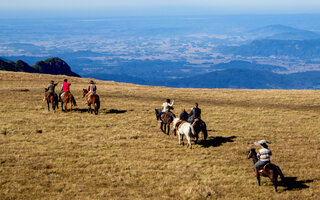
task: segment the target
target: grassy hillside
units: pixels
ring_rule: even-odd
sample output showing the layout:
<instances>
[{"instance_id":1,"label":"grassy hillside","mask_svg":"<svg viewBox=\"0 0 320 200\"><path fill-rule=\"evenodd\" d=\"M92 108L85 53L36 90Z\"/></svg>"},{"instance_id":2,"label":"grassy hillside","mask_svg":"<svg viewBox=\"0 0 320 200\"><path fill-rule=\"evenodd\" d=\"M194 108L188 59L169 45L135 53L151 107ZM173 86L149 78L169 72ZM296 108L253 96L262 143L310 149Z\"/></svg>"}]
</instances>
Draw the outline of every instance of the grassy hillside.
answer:
<instances>
[{"instance_id":1,"label":"grassy hillside","mask_svg":"<svg viewBox=\"0 0 320 200\"><path fill-rule=\"evenodd\" d=\"M72 85L71 90L75 96L79 106L71 113L55 112L48 112L43 99L43 89L51 79L62 82L65 76L59 76L0 71L0 83L1 98L0 105L0 199L317 199L320 195L319 145L320 137L319 117L320 113L320 91L272 90L240 90L176 89L160 87L152 87L97 81L97 87L102 101L100 114L96 116L81 111L86 108L81 97L81 90L88 85L89 79L68 77ZM209 130L209 142L195 145L192 150L178 144L178 139L172 135L167 136L160 132L153 109L159 107L166 98L174 99L176 112L183 107L189 111L195 100L199 103ZM270 148L273 152L272 161L280 166L284 174L291 180L289 185L279 188L279 193L274 192L271 182L267 178L262 178L262 187L257 186L257 180L253 177L252 162L246 158L251 143L264 138L271 142ZM122 111L118 113L109 113L110 109Z\"/></svg>"}]
</instances>

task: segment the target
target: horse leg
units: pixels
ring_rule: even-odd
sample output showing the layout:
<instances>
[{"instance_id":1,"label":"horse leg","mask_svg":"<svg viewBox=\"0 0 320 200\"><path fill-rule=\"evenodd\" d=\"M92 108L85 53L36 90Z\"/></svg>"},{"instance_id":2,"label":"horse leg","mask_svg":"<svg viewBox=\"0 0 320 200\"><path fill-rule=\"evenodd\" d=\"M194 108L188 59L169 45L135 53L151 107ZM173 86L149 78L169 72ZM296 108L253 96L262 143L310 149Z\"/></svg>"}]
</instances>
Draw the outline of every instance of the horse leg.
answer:
<instances>
[{"instance_id":1,"label":"horse leg","mask_svg":"<svg viewBox=\"0 0 320 200\"><path fill-rule=\"evenodd\" d=\"M72 100L70 98L70 113L72 110Z\"/></svg>"},{"instance_id":2,"label":"horse leg","mask_svg":"<svg viewBox=\"0 0 320 200\"><path fill-rule=\"evenodd\" d=\"M165 123L164 126L164 132L163 130L164 134L166 134L166 129L167 125Z\"/></svg>"},{"instance_id":3,"label":"horse leg","mask_svg":"<svg viewBox=\"0 0 320 200\"><path fill-rule=\"evenodd\" d=\"M184 134L181 134L181 139L183 147L184 146L183 137Z\"/></svg>"},{"instance_id":4,"label":"horse leg","mask_svg":"<svg viewBox=\"0 0 320 200\"><path fill-rule=\"evenodd\" d=\"M52 104L52 108L55 113L55 101L53 101Z\"/></svg>"},{"instance_id":5,"label":"horse leg","mask_svg":"<svg viewBox=\"0 0 320 200\"><path fill-rule=\"evenodd\" d=\"M47 101L48 111L50 111L49 103L48 99Z\"/></svg>"},{"instance_id":6,"label":"horse leg","mask_svg":"<svg viewBox=\"0 0 320 200\"><path fill-rule=\"evenodd\" d=\"M169 135L170 129L170 124L167 124L167 135Z\"/></svg>"},{"instance_id":7,"label":"horse leg","mask_svg":"<svg viewBox=\"0 0 320 200\"><path fill-rule=\"evenodd\" d=\"M260 175L258 171L257 174L257 178L259 187L261 185L260 180Z\"/></svg>"},{"instance_id":8,"label":"horse leg","mask_svg":"<svg viewBox=\"0 0 320 200\"><path fill-rule=\"evenodd\" d=\"M190 136L188 133L186 136L187 142L188 140L188 145L190 148L191 150L192 148Z\"/></svg>"},{"instance_id":9,"label":"horse leg","mask_svg":"<svg viewBox=\"0 0 320 200\"><path fill-rule=\"evenodd\" d=\"M181 144L181 137L179 133L176 135L178 135L179 143L180 146Z\"/></svg>"},{"instance_id":10,"label":"horse leg","mask_svg":"<svg viewBox=\"0 0 320 200\"><path fill-rule=\"evenodd\" d=\"M273 184L275 189L275 192L279 192L277 190L278 182L277 177L278 179L278 174L274 172L274 174L273 172L270 176L269 174L269 177Z\"/></svg>"},{"instance_id":11,"label":"horse leg","mask_svg":"<svg viewBox=\"0 0 320 200\"><path fill-rule=\"evenodd\" d=\"M161 122L160 128L162 132L164 131L163 128L163 122Z\"/></svg>"}]
</instances>

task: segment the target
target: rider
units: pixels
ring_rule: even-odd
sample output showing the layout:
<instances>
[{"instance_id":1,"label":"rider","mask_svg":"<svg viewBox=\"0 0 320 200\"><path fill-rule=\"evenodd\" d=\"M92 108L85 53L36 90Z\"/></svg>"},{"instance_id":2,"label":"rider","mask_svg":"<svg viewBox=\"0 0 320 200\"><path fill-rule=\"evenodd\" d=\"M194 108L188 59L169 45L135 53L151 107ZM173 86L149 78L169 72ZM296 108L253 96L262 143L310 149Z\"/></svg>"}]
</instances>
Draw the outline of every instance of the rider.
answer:
<instances>
[{"instance_id":1,"label":"rider","mask_svg":"<svg viewBox=\"0 0 320 200\"><path fill-rule=\"evenodd\" d=\"M191 110L189 114L189 117L188 122L193 123L194 119L201 119L201 110L202 109L198 108L198 103L195 103L195 105Z\"/></svg>"},{"instance_id":2,"label":"rider","mask_svg":"<svg viewBox=\"0 0 320 200\"><path fill-rule=\"evenodd\" d=\"M85 97L86 97L87 101L89 100L91 96L96 94L96 86L93 80L92 81L91 79L90 84L88 87L88 92Z\"/></svg>"},{"instance_id":3,"label":"rider","mask_svg":"<svg viewBox=\"0 0 320 200\"><path fill-rule=\"evenodd\" d=\"M54 82L52 79L49 85L48 85L46 94L45 95L46 99L49 95L49 94L53 94L55 99L56 101L57 99L57 94L55 92L55 87L56 87L58 83L59 82L55 83Z\"/></svg>"},{"instance_id":4,"label":"rider","mask_svg":"<svg viewBox=\"0 0 320 200\"><path fill-rule=\"evenodd\" d=\"M173 109L174 101L173 99L173 102L170 104L171 99L170 101L170 99L166 99L166 100L162 105L162 109L161 107L162 112L159 113L158 118L161 119L161 116L163 113L170 112L171 109Z\"/></svg>"},{"instance_id":5,"label":"rider","mask_svg":"<svg viewBox=\"0 0 320 200\"><path fill-rule=\"evenodd\" d=\"M269 144L271 143L265 140L261 140L259 141L254 143L255 145L259 145L263 148L261 149L260 149L257 155L257 156L259 160L260 161L256 162L254 166L255 176L258 176L258 170L264 166L265 164L270 163L270 157L272 154L271 150L268 147L267 143Z\"/></svg>"},{"instance_id":6,"label":"rider","mask_svg":"<svg viewBox=\"0 0 320 200\"><path fill-rule=\"evenodd\" d=\"M188 119L188 114L183 107L181 110L182 113L180 115L180 120L185 121L189 120Z\"/></svg>"},{"instance_id":7,"label":"rider","mask_svg":"<svg viewBox=\"0 0 320 200\"><path fill-rule=\"evenodd\" d=\"M67 79L64 79L64 81L61 88L61 92L59 94L60 100L62 99L65 93L70 93L70 89L71 83L69 83Z\"/></svg>"}]
</instances>

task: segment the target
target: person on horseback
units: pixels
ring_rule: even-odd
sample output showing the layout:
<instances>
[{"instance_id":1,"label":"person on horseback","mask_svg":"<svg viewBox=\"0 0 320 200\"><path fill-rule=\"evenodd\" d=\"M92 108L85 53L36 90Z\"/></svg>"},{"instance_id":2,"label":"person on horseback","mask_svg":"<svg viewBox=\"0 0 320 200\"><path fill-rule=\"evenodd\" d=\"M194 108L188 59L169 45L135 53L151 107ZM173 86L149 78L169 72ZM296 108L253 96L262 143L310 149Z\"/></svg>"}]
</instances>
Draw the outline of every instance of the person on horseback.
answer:
<instances>
[{"instance_id":1,"label":"person on horseback","mask_svg":"<svg viewBox=\"0 0 320 200\"><path fill-rule=\"evenodd\" d=\"M59 101L61 101L66 93L70 93L70 89L71 83L69 83L67 79L64 79L64 80L63 84L61 88L61 92L59 93L59 97L60 97ZM77 106L76 102L73 96L70 97L72 98L71 101L74 102L74 105Z\"/></svg>"},{"instance_id":2,"label":"person on horseback","mask_svg":"<svg viewBox=\"0 0 320 200\"><path fill-rule=\"evenodd\" d=\"M201 110L202 109L198 108L198 103L195 103L195 105L191 110L189 114L188 122L190 122L192 124L195 119L201 119Z\"/></svg>"},{"instance_id":3,"label":"person on horseback","mask_svg":"<svg viewBox=\"0 0 320 200\"><path fill-rule=\"evenodd\" d=\"M57 100L58 100L57 94L55 92L55 88L58 84L58 82L56 83L55 84L53 80L51 80L50 83L46 89L47 90L45 96L46 99L50 94L53 94L56 101Z\"/></svg>"},{"instance_id":4,"label":"person on horseback","mask_svg":"<svg viewBox=\"0 0 320 200\"><path fill-rule=\"evenodd\" d=\"M171 99L170 101L170 99L166 99L166 100L162 105L161 110L163 110L159 113L158 118L161 119L161 116L163 113L170 112L171 109L175 109L173 107L174 103L174 99L173 102L170 104Z\"/></svg>"},{"instance_id":5,"label":"person on horseback","mask_svg":"<svg viewBox=\"0 0 320 200\"><path fill-rule=\"evenodd\" d=\"M92 81L91 79L90 84L88 87L88 92L85 97L86 97L86 101L87 99L86 103L87 103L91 96L96 94L96 86L93 80Z\"/></svg>"},{"instance_id":6,"label":"person on horseback","mask_svg":"<svg viewBox=\"0 0 320 200\"><path fill-rule=\"evenodd\" d=\"M64 81L61 87L61 92L59 94L60 99L59 99L60 101L63 97L65 93L70 93L70 89L71 83L69 83L67 79L64 79Z\"/></svg>"},{"instance_id":7,"label":"person on horseback","mask_svg":"<svg viewBox=\"0 0 320 200\"><path fill-rule=\"evenodd\" d=\"M261 140L259 141L254 143L254 145L259 145L263 148L261 149L260 149L257 155L259 161L255 163L254 168L255 176L258 176L258 170L262 168L268 163L270 163L270 157L272 154L271 150L268 147L267 143L269 144L271 143L265 140Z\"/></svg>"},{"instance_id":8,"label":"person on horseback","mask_svg":"<svg viewBox=\"0 0 320 200\"><path fill-rule=\"evenodd\" d=\"M189 120L188 119L188 114L183 107L181 110L182 113L180 115L180 120L185 121Z\"/></svg>"}]
</instances>

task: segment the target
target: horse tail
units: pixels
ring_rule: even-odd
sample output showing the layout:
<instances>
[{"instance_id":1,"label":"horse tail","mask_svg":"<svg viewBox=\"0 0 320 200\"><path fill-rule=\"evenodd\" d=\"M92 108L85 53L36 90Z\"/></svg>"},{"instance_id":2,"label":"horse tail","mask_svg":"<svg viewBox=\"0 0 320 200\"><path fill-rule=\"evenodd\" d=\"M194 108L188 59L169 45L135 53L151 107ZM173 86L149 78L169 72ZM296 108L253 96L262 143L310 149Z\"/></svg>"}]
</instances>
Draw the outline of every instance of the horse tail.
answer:
<instances>
[{"instance_id":1,"label":"horse tail","mask_svg":"<svg viewBox=\"0 0 320 200\"><path fill-rule=\"evenodd\" d=\"M285 179L285 178L280 168L281 167L279 167L276 165L274 165L277 171L280 176L280 177L283 182Z\"/></svg>"},{"instance_id":2,"label":"horse tail","mask_svg":"<svg viewBox=\"0 0 320 200\"><path fill-rule=\"evenodd\" d=\"M190 127L189 125L191 133L194 138L196 135L195 131L192 125L190 123Z\"/></svg>"},{"instance_id":3,"label":"horse tail","mask_svg":"<svg viewBox=\"0 0 320 200\"><path fill-rule=\"evenodd\" d=\"M78 106L77 105L76 101L73 95L71 95L71 102L74 106Z\"/></svg>"},{"instance_id":4,"label":"horse tail","mask_svg":"<svg viewBox=\"0 0 320 200\"><path fill-rule=\"evenodd\" d=\"M97 109L100 109L100 100L98 95L96 95L95 100L96 105Z\"/></svg>"},{"instance_id":5,"label":"horse tail","mask_svg":"<svg viewBox=\"0 0 320 200\"><path fill-rule=\"evenodd\" d=\"M206 125L206 123L202 121L202 128L201 129L204 135L204 140L206 140L208 136Z\"/></svg>"}]
</instances>

